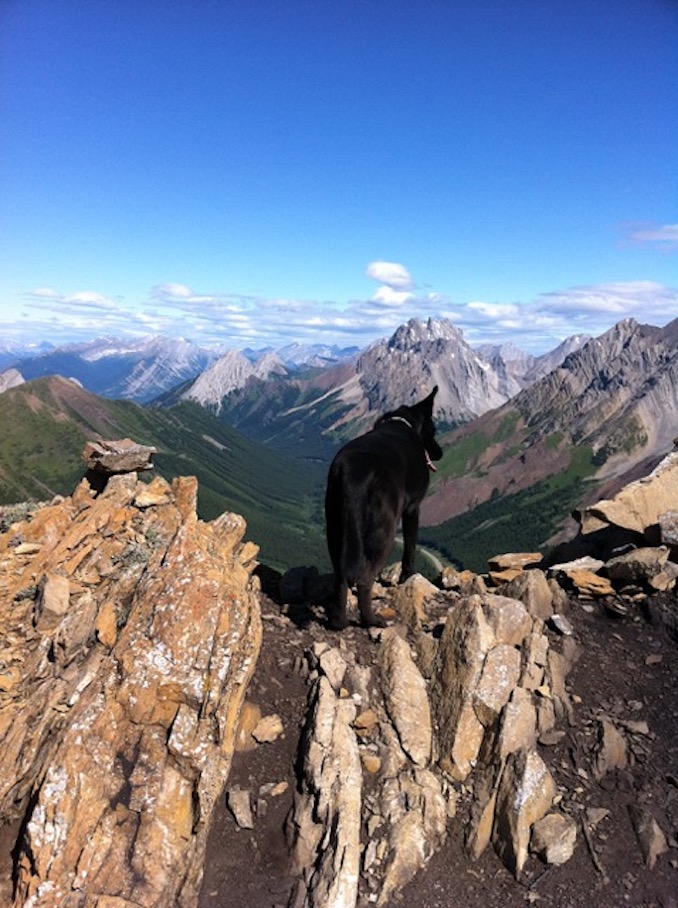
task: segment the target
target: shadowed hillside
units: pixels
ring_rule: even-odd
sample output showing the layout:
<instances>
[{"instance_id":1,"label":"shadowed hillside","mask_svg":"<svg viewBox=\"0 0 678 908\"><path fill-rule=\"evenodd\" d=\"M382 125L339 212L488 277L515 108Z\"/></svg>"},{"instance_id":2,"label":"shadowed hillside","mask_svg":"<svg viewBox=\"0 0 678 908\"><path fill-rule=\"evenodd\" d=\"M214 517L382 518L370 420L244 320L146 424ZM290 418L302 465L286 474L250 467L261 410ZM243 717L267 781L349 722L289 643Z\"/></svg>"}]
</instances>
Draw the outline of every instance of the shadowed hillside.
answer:
<instances>
[{"instance_id":1,"label":"shadowed hillside","mask_svg":"<svg viewBox=\"0 0 678 908\"><path fill-rule=\"evenodd\" d=\"M56 376L23 384L0 395L0 423L4 429L0 442L0 504L34 499L45 500L57 494L68 494L86 471L80 456L85 442L92 438L118 438L127 436L158 449L155 459L156 472L169 479L179 475L193 474L199 478L199 515L209 520L226 510L241 512L248 522L248 536L261 546L261 560L281 569L304 561L324 566L326 558L321 513L323 472L320 468L292 461L251 441L216 419L196 404L184 403L169 410L144 408L130 402L102 399L88 392L75 383Z\"/></svg>"}]
</instances>

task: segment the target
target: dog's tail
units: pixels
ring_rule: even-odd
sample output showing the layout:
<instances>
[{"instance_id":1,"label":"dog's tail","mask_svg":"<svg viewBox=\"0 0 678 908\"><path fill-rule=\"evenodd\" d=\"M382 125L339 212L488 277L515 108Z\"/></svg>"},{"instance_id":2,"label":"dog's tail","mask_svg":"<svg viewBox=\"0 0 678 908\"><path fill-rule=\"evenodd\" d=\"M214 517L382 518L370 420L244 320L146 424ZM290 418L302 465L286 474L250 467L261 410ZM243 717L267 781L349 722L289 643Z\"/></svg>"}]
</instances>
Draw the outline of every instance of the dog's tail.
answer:
<instances>
[{"instance_id":1,"label":"dog's tail","mask_svg":"<svg viewBox=\"0 0 678 908\"><path fill-rule=\"evenodd\" d=\"M337 580L343 580L350 586L355 584L364 561L363 540L360 531L360 521L356 506L355 497L348 494L348 485L343 474L344 466L340 463L333 463L328 479L325 503L326 530L329 553Z\"/></svg>"}]
</instances>

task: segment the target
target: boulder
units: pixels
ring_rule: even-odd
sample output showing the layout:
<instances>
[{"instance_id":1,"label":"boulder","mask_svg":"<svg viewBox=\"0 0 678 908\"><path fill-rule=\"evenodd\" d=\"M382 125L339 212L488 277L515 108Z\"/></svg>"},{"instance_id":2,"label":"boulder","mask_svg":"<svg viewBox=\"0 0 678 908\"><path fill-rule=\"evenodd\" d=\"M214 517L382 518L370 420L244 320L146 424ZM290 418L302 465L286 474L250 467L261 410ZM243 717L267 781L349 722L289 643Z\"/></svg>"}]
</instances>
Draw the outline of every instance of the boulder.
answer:
<instances>
[{"instance_id":1,"label":"boulder","mask_svg":"<svg viewBox=\"0 0 678 908\"><path fill-rule=\"evenodd\" d=\"M517 647L501 643L492 648L485 659L481 676L473 696L473 701L476 715L484 726L491 726L496 721L518 683L521 672L521 654Z\"/></svg>"},{"instance_id":2,"label":"boulder","mask_svg":"<svg viewBox=\"0 0 678 908\"><path fill-rule=\"evenodd\" d=\"M557 813L551 813L536 822L533 826L531 840L531 850L542 857L547 864L562 864L567 862L573 855L577 834L576 822L572 817Z\"/></svg>"},{"instance_id":3,"label":"boulder","mask_svg":"<svg viewBox=\"0 0 678 908\"><path fill-rule=\"evenodd\" d=\"M320 676L314 685L302 746L303 760L302 775L287 829L292 855L292 869L298 880L294 904L322 905L331 908L355 905L358 892L362 790L362 769L358 745L352 726L357 714L353 700L339 698L325 676Z\"/></svg>"},{"instance_id":4,"label":"boulder","mask_svg":"<svg viewBox=\"0 0 678 908\"><path fill-rule=\"evenodd\" d=\"M599 575L589 570L566 570L562 572L564 577L571 587L581 596L585 598L591 598L613 596L615 592L614 588L608 578Z\"/></svg>"},{"instance_id":5,"label":"boulder","mask_svg":"<svg viewBox=\"0 0 678 908\"><path fill-rule=\"evenodd\" d=\"M533 622L523 603L517 599L502 595L486 593L481 600L484 614L488 624L494 635L495 642L519 647L532 629Z\"/></svg>"},{"instance_id":6,"label":"boulder","mask_svg":"<svg viewBox=\"0 0 678 908\"><path fill-rule=\"evenodd\" d=\"M608 575L612 581L638 582L649 581L656 576L661 574L668 560L670 550L665 546L659 547L645 547L637 548L608 560L605 567Z\"/></svg>"},{"instance_id":7,"label":"boulder","mask_svg":"<svg viewBox=\"0 0 678 908\"><path fill-rule=\"evenodd\" d=\"M82 458L89 469L95 472L108 474L127 473L153 469L152 458L157 451L155 447L138 444L131 439L127 438L121 440L101 441L91 441L87 443L82 453Z\"/></svg>"},{"instance_id":8,"label":"boulder","mask_svg":"<svg viewBox=\"0 0 678 908\"><path fill-rule=\"evenodd\" d=\"M661 515L671 511L678 511L678 452L674 451L667 455L649 475L626 486L612 499L599 501L578 513L582 533L586 534L597 531L605 527L619 527L645 536L658 535Z\"/></svg>"},{"instance_id":9,"label":"boulder","mask_svg":"<svg viewBox=\"0 0 678 908\"><path fill-rule=\"evenodd\" d=\"M417 766L426 767L430 761L432 749L432 728L430 708L426 684L411 655L409 646L397 633L392 633L383 640L381 652L381 664L382 686L386 707L403 749L407 755Z\"/></svg>"},{"instance_id":10,"label":"boulder","mask_svg":"<svg viewBox=\"0 0 678 908\"><path fill-rule=\"evenodd\" d=\"M531 552L529 553L506 553L494 556L488 560L488 566L491 571L501 571L507 569L515 569L521 571L527 568L537 566L542 562L543 556L540 552Z\"/></svg>"},{"instance_id":11,"label":"boulder","mask_svg":"<svg viewBox=\"0 0 678 908\"><path fill-rule=\"evenodd\" d=\"M653 869L659 856L668 851L669 846L665 834L652 814L644 807L635 804L628 807L634 829L636 833L647 869Z\"/></svg>"},{"instance_id":12,"label":"boulder","mask_svg":"<svg viewBox=\"0 0 678 908\"><path fill-rule=\"evenodd\" d=\"M626 740L623 735L610 720L603 719L599 723L597 747L595 753L594 776L599 780L610 771L625 769L628 764L628 750Z\"/></svg>"},{"instance_id":13,"label":"boulder","mask_svg":"<svg viewBox=\"0 0 678 908\"><path fill-rule=\"evenodd\" d=\"M532 694L527 690L521 687L516 687L512 692L510 699L503 712L496 744L494 750L495 757L502 762L511 754L521 750L533 750L536 746L536 737L537 717Z\"/></svg>"},{"instance_id":14,"label":"boulder","mask_svg":"<svg viewBox=\"0 0 678 908\"><path fill-rule=\"evenodd\" d=\"M516 577L499 590L503 595L517 599L524 603L530 615L545 621L553 614L553 593L545 574L539 568L519 573Z\"/></svg>"},{"instance_id":15,"label":"boulder","mask_svg":"<svg viewBox=\"0 0 678 908\"><path fill-rule=\"evenodd\" d=\"M437 726L442 765L456 779L461 781L467 777L479 752L485 730L474 709L474 693L481 676L486 656L496 641L495 635L486 617L481 596L471 596L461 600L448 616L440 642L435 674L432 680L432 705Z\"/></svg>"},{"instance_id":16,"label":"boulder","mask_svg":"<svg viewBox=\"0 0 678 908\"><path fill-rule=\"evenodd\" d=\"M393 895L411 880L414 875L423 867L443 842L446 836L448 809L438 778L429 770L415 769L400 774L397 778L388 780L384 786L380 806L380 815L384 817L388 833L388 851L377 906L385 906L392 904Z\"/></svg>"},{"instance_id":17,"label":"boulder","mask_svg":"<svg viewBox=\"0 0 678 908\"><path fill-rule=\"evenodd\" d=\"M475 574L469 570L459 571L449 566L445 566L442 572L441 579L441 585L444 590L452 590L465 592L476 578Z\"/></svg>"},{"instance_id":18,"label":"boulder","mask_svg":"<svg viewBox=\"0 0 678 908\"><path fill-rule=\"evenodd\" d=\"M509 757L499 785L497 796L493 837L495 847L509 869L519 879L528 853L532 826L550 810L557 791L556 783L542 759L535 750L519 750Z\"/></svg>"},{"instance_id":19,"label":"boulder","mask_svg":"<svg viewBox=\"0 0 678 908\"><path fill-rule=\"evenodd\" d=\"M416 629L427 621L426 603L437 595L440 590L420 574L413 574L402 584L397 587L392 601L392 605L401 621L412 629Z\"/></svg>"}]
</instances>

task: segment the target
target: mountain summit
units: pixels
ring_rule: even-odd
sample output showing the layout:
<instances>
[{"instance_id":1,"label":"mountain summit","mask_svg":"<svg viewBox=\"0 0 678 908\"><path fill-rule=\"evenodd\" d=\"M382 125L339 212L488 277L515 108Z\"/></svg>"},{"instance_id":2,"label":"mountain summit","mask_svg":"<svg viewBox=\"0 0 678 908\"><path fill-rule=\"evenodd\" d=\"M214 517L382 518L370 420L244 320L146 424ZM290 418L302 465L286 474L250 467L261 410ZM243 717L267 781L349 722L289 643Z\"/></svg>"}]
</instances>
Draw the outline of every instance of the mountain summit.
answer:
<instances>
[{"instance_id":1,"label":"mountain summit","mask_svg":"<svg viewBox=\"0 0 678 908\"><path fill-rule=\"evenodd\" d=\"M356 372L370 412L379 412L415 401L437 384L440 388L436 401L436 418L446 424L464 422L504 403L512 395L501 388L500 378L489 363L465 341L462 332L448 320L430 318L425 321L413 319L397 329L390 339L373 344L357 359ZM521 389L517 384L512 393Z\"/></svg>"}]
</instances>

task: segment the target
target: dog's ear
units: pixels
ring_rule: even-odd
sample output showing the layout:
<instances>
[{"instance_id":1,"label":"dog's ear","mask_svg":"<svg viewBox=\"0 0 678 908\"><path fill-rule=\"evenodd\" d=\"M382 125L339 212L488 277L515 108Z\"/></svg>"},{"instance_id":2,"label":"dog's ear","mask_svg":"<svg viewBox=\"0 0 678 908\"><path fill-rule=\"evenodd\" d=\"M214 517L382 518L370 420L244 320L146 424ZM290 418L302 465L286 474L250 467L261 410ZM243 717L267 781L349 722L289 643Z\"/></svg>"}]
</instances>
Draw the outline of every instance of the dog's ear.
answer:
<instances>
[{"instance_id":1,"label":"dog's ear","mask_svg":"<svg viewBox=\"0 0 678 908\"><path fill-rule=\"evenodd\" d=\"M438 391L438 387L436 384L430 394L420 403L432 413L433 409L434 399Z\"/></svg>"}]
</instances>

